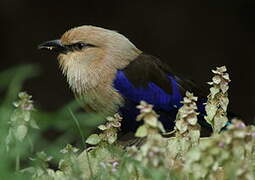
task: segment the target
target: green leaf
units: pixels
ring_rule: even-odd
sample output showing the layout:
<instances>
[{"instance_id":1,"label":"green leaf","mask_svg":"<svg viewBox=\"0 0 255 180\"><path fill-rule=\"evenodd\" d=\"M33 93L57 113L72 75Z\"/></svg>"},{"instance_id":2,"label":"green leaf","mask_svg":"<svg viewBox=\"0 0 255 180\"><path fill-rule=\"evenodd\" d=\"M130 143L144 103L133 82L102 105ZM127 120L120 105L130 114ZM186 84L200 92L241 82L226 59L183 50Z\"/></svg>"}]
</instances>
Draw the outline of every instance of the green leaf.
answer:
<instances>
[{"instance_id":1,"label":"green leaf","mask_svg":"<svg viewBox=\"0 0 255 180\"><path fill-rule=\"evenodd\" d=\"M205 178L206 174L208 173L208 169L204 167L200 164L199 163L195 163L195 165L194 163L192 167L193 171L193 172L196 178L194 179L198 179Z\"/></svg>"},{"instance_id":2,"label":"green leaf","mask_svg":"<svg viewBox=\"0 0 255 180\"><path fill-rule=\"evenodd\" d=\"M22 115L22 111L21 111L17 109L15 109L12 114L10 118L11 123L15 123L19 120Z\"/></svg>"},{"instance_id":3,"label":"green leaf","mask_svg":"<svg viewBox=\"0 0 255 180\"><path fill-rule=\"evenodd\" d=\"M143 126L140 126L137 130L135 134L136 137L143 137L147 136L147 132L148 134L146 126L142 125Z\"/></svg>"},{"instance_id":4,"label":"green leaf","mask_svg":"<svg viewBox=\"0 0 255 180\"><path fill-rule=\"evenodd\" d=\"M214 79L212 79L215 84L219 84L221 81L221 77L218 75L217 75L212 78Z\"/></svg>"},{"instance_id":5,"label":"green leaf","mask_svg":"<svg viewBox=\"0 0 255 180\"><path fill-rule=\"evenodd\" d=\"M167 148L169 149L169 153L168 151L170 157L173 158L174 158L178 155L179 151L179 143L177 138L173 137L174 138L169 138L168 140L168 144Z\"/></svg>"},{"instance_id":6,"label":"green leaf","mask_svg":"<svg viewBox=\"0 0 255 180\"><path fill-rule=\"evenodd\" d=\"M219 93L220 90L218 88L212 87L210 88L210 92L212 96L213 99L217 93Z\"/></svg>"},{"instance_id":7,"label":"green leaf","mask_svg":"<svg viewBox=\"0 0 255 180\"><path fill-rule=\"evenodd\" d=\"M248 133L244 131L235 131L233 135L235 136L233 137L241 138L245 138L246 134Z\"/></svg>"},{"instance_id":8,"label":"green leaf","mask_svg":"<svg viewBox=\"0 0 255 180\"><path fill-rule=\"evenodd\" d=\"M178 140L178 144L180 148L180 152L178 153L185 154L187 151L188 153L189 148L190 150L191 145L187 140L185 137L183 138L179 138Z\"/></svg>"},{"instance_id":9,"label":"green leaf","mask_svg":"<svg viewBox=\"0 0 255 180\"><path fill-rule=\"evenodd\" d=\"M226 82L222 82L220 85L220 87L222 91L224 94L228 91L229 87L228 83Z\"/></svg>"},{"instance_id":10,"label":"green leaf","mask_svg":"<svg viewBox=\"0 0 255 180\"><path fill-rule=\"evenodd\" d=\"M225 126L228 121L228 118L225 116L220 115L216 115L214 118L214 128L213 126L214 132L219 133L224 126Z\"/></svg>"},{"instance_id":11,"label":"green leaf","mask_svg":"<svg viewBox=\"0 0 255 180\"><path fill-rule=\"evenodd\" d=\"M30 122L30 126L35 129L41 129L39 127L34 119L31 119Z\"/></svg>"},{"instance_id":12,"label":"green leaf","mask_svg":"<svg viewBox=\"0 0 255 180\"><path fill-rule=\"evenodd\" d=\"M117 134L116 134L113 136L108 137L108 139L107 139L109 144L113 144L117 139Z\"/></svg>"},{"instance_id":13,"label":"green leaf","mask_svg":"<svg viewBox=\"0 0 255 180\"><path fill-rule=\"evenodd\" d=\"M22 112L22 113L24 121L28 122L30 119L31 115L30 111L25 110L23 111Z\"/></svg>"},{"instance_id":14,"label":"green leaf","mask_svg":"<svg viewBox=\"0 0 255 180\"><path fill-rule=\"evenodd\" d=\"M187 120L189 124L194 125L197 123L197 116L194 116L187 119Z\"/></svg>"},{"instance_id":15,"label":"green leaf","mask_svg":"<svg viewBox=\"0 0 255 180\"><path fill-rule=\"evenodd\" d=\"M196 144L197 143L199 142L200 134L200 130L199 129L197 130L190 130L189 134L191 139L191 142Z\"/></svg>"},{"instance_id":16,"label":"green leaf","mask_svg":"<svg viewBox=\"0 0 255 180\"><path fill-rule=\"evenodd\" d=\"M113 117L107 117L107 119L106 117L107 121L111 122L115 120Z\"/></svg>"},{"instance_id":17,"label":"green leaf","mask_svg":"<svg viewBox=\"0 0 255 180\"><path fill-rule=\"evenodd\" d=\"M33 167L30 167L20 170L21 173L23 173L27 172L33 174L35 173L35 168Z\"/></svg>"},{"instance_id":18,"label":"green leaf","mask_svg":"<svg viewBox=\"0 0 255 180\"><path fill-rule=\"evenodd\" d=\"M5 140L6 146L7 153L9 150L9 146L13 138L12 131L10 128L7 136Z\"/></svg>"},{"instance_id":19,"label":"green leaf","mask_svg":"<svg viewBox=\"0 0 255 180\"><path fill-rule=\"evenodd\" d=\"M157 126L159 130L163 133L165 133L165 131L164 127L162 123L158 121L158 125Z\"/></svg>"},{"instance_id":20,"label":"green leaf","mask_svg":"<svg viewBox=\"0 0 255 180\"><path fill-rule=\"evenodd\" d=\"M93 134L91 135L87 138L86 143L93 145L97 145L101 140L101 139L98 134Z\"/></svg>"},{"instance_id":21,"label":"green leaf","mask_svg":"<svg viewBox=\"0 0 255 180\"><path fill-rule=\"evenodd\" d=\"M227 107L229 103L229 101L228 97L224 96L222 98L221 96L220 103L220 104L222 108L224 111L225 113L227 111Z\"/></svg>"},{"instance_id":22,"label":"green leaf","mask_svg":"<svg viewBox=\"0 0 255 180\"><path fill-rule=\"evenodd\" d=\"M104 125L99 125L98 128L103 131L107 129L108 128Z\"/></svg>"},{"instance_id":23,"label":"green leaf","mask_svg":"<svg viewBox=\"0 0 255 180\"><path fill-rule=\"evenodd\" d=\"M23 125L19 125L17 128L16 132L14 132L15 134L16 139L20 140L18 141L23 141L23 140L27 134L28 130L27 126Z\"/></svg>"},{"instance_id":24,"label":"green leaf","mask_svg":"<svg viewBox=\"0 0 255 180\"><path fill-rule=\"evenodd\" d=\"M207 115L205 119L206 119L209 124L212 124L213 119L218 109L216 105L212 104L206 104L205 108Z\"/></svg>"},{"instance_id":25,"label":"green leaf","mask_svg":"<svg viewBox=\"0 0 255 180\"><path fill-rule=\"evenodd\" d=\"M59 169L61 169L63 171L67 170L67 169L70 165L66 160L62 159L58 162L60 163L58 165Z\"/></svg>"},{"instance_id":26,"label":"green leaf","mask_svg":"<svg viewBox=\"0 0 255 180\"><path fill-rule=\"evenodd\" d=\"M47 155L43 150L42 152L40 152L36 153L37 158L39 158L39 159L44 161L47 162L51 160L52 158L52 157Z\"/></svg>"},{"instance_id":27,"label":"green leaf","mask_svg":"<svg viewBox=\"0 0 255 180\"><path fill-rule=\"evenodd\" d=\"M188 127L187 123L182 120L177 120L176 123L176 127L180 132L181 134L187 131Z\"/></svg>"},{"instance_id":28,"label":"green leaf","mask_svg":"<svg viewBox=\"0 0 255 180\"><path fill-rule=\"evenodd\" d=\"M157 123L158 121L156 117L151 114L149 115L148 115L144 117L144 122L145 120L146 124L150 125L151 127L155 127L156 128L157 127Z\"/></svg>"},{"instance_id":29,"label":"green leaf","mask_svg":"<svg viewBox=\"0 0 255 180\"><path fill-rule=\"evenodd\" d=\"M195 149L191 149L187 154L185 157L185 158L187 161L188 162L194 162L200 160L201 156L201 153L198 148L193 148Z\"/></svg>"}]
</instances>

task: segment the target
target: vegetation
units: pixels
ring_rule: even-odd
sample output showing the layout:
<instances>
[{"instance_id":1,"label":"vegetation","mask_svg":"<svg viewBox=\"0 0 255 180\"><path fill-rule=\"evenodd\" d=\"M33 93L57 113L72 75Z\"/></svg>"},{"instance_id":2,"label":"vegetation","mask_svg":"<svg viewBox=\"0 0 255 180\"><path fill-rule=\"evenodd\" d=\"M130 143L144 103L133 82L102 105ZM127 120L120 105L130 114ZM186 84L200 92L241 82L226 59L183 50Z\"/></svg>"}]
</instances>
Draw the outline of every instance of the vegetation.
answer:
<instances>
[{"instance_id":1,"label":"vegetation","mask_svg":"<svg viewBox=\"0 0 255 180\"><path fill-rule=\"evenodd\" d=\"M22 66L0 73L0 91L5 94L0 106L0 154L1 158L0 169L0 179L37 179L41 180L98 179L244 179L253 180L255 171L254 149L255 131L255 126L246 126L241 120L233 119L231 123L227 125L226 130L222 130L228 122L227 115L227 107L229 102L227 93L230 80L224 66L213 70L214 75L212 79L210 91L206 105L206 113L205 120L212 126L213 132L211 137L200 138L200 125L198 124L197 97L190 92L186 92L186 97L182 100L183 105L179 110L176 119L175 127L173 132L166 132L152 106L142 101L137 108L141 111L136 120L145 122L137 130L135 136L140 140L138 144L131 146L123 146L118 142L117 137L121 124L122 117L118 114L111 117L107 117L105 122L101 122L101 118L93 114L86 114L78 111L79 105L74 101L55 112L43 112L35 108L31 95L21 91L22 84L26 78L37 75L36 66ZM52 130L60 135L56 137L47 139L47 133ZM92 134L93 127L97 127L101 132Z\"/></svg>"}]
</instances>

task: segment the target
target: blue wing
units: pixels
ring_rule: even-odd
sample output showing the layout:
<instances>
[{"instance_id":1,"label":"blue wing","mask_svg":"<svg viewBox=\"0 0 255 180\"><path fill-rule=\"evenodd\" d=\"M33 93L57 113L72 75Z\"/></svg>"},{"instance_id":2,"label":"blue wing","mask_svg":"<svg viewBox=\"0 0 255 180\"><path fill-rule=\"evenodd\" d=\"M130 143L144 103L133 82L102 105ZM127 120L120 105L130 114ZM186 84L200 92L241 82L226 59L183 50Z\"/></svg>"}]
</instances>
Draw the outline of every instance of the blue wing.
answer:
<instances>
[{"instance_id":1,"label":"blue wing","mask_svg":"<svg viewBox=\"0 0 255 180\"><path fill-rule=\"evenodd\" d=\"M123 118L122 127L122 131L134 131L141 124L136 121L136 117L139 113L139 111L136 107L140 102L142 100L146 101L154 106L154 110L160 115L159 119L163 124L166 129L172 129L174 126L174 122L178 109L183 105L179 102L182 100L182 96L178 87L177 81L170 75L168 76L169 80L169 84L172 88L172 93L170 94L166 92L156 84L152 82L149 82L146 87L136 87L127 77L123 71L119 70L117 73L116 78L114 82L114 88L121 94L125 101L125 104L119 109L119 113L121 114Z\"/></svg>"},{"instance_id":2,"label":"blue wing","mask_svg":"<svg viewBox=\"0 0 255 180\"><path fill-rule=\"evenodd\" d=\"M195 93L197 96L198 89L189 81L184 80L172 73L168 66L164 64L156 58L152 56L141 54L138 58L133 61L124 69L118 70L113 84L115 89L121 94L125 101L125 103L119 110L124 119L122 125L122 130L135 130L139 124L135 121L136 117L139 113L138 109L136 107L142 99L148 103L153 105L155 110L160 116L159 120L162 122L166 129L172 129L174 126L174 121L179 108L183 105L179 102L181 102L183 98L184 93L188 90ZM198 103L200 111L204 111L204 107L202 102Z\"/></svg>"},{"instance_id":3,"label":"blue wing","mask_svg":"<svg viewBox=\"0 0 255 180\"><path fill-rule=\"evenodd\" d=\"M172 87L172 94L168 94L168 93L153 82L148 82L147 87L137 87L133 84L128 79L123 71L119 70L117 73L116 78L114 82L114 86L115 88L124 98L137 104L138 103L142 100L143 100L150 104L154 105L154 109L159 110L170 111L177 108L181 107L181 105L180 101L182 100L182 96L177 82L172 75L168 75L169 83L169 87Z\"/></svg>"}]
</instances>

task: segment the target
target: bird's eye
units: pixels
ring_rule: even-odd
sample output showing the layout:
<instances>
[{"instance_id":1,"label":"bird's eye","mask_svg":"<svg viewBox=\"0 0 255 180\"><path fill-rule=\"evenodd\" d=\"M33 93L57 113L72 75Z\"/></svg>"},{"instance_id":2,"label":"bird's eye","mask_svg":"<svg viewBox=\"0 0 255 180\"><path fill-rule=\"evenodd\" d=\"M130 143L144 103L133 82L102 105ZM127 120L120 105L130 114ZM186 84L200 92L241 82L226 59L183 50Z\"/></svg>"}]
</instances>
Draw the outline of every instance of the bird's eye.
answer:
<instances>
[{"instance_id":1,"label":"bird's eye","mask_svg":"<svg viewBox=\"0 0 255 180\"><path fill-rule=\"evenodd\" d=\"M76 43L74 45L74 49L79 50L80 50L86 47L94 47L94 45L81 42Z\"/></svg>"},{"instance_id":2,"label":"bird's eye","mask_svg":"<svg viewBox=\"0 0 255 180\"><path fill-rule=\"evenodd\" d=\"M87 44L85 43L76 43L75 46L78 50L82 50L81 49L87 46Z\"/></svg>"},{"instance_id":3,"label":"bird's eye","mask_svg":"<svg viewBox=\"0 0 255 180\"><path fill-rule=\"evenodd\" d=\"M77 43L72 44L68 45L65 45L65 47L67 50L68 51L76 51L79 50L77 51L84 49L82 48L91 47L97 47L91 44L80 42Z\"/></svg>"}]
</instances>

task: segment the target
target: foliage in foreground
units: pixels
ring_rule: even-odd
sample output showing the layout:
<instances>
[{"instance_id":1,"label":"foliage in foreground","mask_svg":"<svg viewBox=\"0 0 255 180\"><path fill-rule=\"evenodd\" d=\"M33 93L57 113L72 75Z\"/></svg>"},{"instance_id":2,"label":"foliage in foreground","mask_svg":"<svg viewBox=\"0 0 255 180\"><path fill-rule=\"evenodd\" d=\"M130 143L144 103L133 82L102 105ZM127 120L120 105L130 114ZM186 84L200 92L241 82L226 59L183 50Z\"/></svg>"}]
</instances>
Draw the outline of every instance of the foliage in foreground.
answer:
<instances>
[{"instance_id":1,"label":"foliage in foreground","mask_svg":"<svg viewBox=\"0 0 255 180\"><path fill-rule=\"evenodd\" d=\"M222 131L229 120L227 118L227 107L229 102L227 93L230 80L225 67L221 67L213 70L214 76L212 79L210 91L206 105L206 121L212 126L213 132L210 137L200 138L200 126L198 123L198 116L196 103L197 99L192 93L186 91L186 97L182 100L183 105L179 110L176 119L175 130L171 132L172 137L166 138L167 133L162 125L158 120L158 116L152 106L142 101L137 108L140 109L140 114L137 118L138 122L143 120L144 124L138 128L135 135L140 143L132 146L124 147L119 144L117 138L117 134L120 129L121 121L121 117L117 114L113 117L108 117L105 124L98 125L98 129L102 132L98 134L91 134L86 141L86 143L92 146L87 149L85 144L81 147L82 151L75 147L69 144L58 153L54 154L54 158L42 151L37 153L31 160L33 166L20 170L20 156L22 152L16 148L24 145L21 144L26 141L34 141L29 138L30 128L40 131L36 122L36 118L32 118L31 112L34 111L33 104L30 96L25 93L19 93L19 99L15 104L15 109L11 115L9 133L6 139L6 147L9 152L13 152L16 157L16 169L19 174L28 175L30 173L33 179L51 179L55 180L84 179L250 179L254 179L254 156L255 126L246 126L241 120L235 119ZM50 168L51 162L58 157L58 165L54 169ZM79 130L83 129L77 120L75 120ZM81 133L82 141L85 142L82 132ZM72 110L70 110L73 118L77 118L73 115Z\"/></svg>"}]
</instances>

